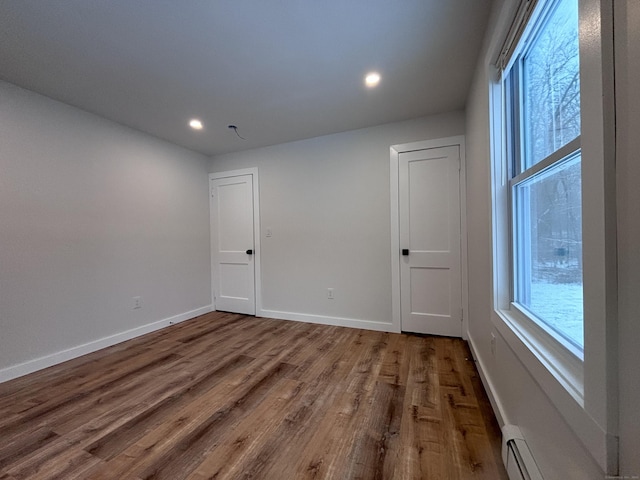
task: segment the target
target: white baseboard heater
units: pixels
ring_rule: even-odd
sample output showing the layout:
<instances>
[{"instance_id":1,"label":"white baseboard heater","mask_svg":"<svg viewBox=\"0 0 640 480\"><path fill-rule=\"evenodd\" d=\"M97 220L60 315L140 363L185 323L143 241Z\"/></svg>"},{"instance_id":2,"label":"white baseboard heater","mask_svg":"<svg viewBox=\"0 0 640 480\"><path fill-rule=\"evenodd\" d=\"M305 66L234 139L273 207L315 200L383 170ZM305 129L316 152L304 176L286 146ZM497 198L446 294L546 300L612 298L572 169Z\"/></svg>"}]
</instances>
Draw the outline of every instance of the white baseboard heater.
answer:
<instances>
[{"instance_id":1,"label":"white baseboard heater","mask_svg":"<svg viewBox=\"0 0 640 480\"><path fill-rule=\"evenodd\" d=\"M517 426L511 425L505 425L502 429L502 458L510 480L544 480L520 430Z\"/></svg>"}]
</instances>

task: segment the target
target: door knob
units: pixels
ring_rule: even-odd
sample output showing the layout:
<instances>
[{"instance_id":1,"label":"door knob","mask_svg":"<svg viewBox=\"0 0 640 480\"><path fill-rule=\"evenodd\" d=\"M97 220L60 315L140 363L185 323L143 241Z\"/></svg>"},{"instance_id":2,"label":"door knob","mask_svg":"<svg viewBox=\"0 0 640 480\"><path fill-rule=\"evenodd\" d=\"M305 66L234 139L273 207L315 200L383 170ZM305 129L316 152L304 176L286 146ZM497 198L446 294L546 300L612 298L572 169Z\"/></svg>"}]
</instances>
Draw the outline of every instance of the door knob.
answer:
<instances>
[{"instance_id":1,"label":"door knob","mask_svg":"<svg viewBox=\"0 0 640 480\"><path fill-rule=\"evenodd\" d=\"M402 255L404 256L408 256L409 254L409 249L402 249Z\"/></svg>"},{"instance_id":2,"label":"door knob","mask_svg":"<svg viewBox=\"0 0 640 480\"><path fill-rule=\"evenodd\" d=\"M253 250L252 249L248 249L247 251L246 249L246 254L251 255L253 254Z\"/></svg>"}]
</instances>

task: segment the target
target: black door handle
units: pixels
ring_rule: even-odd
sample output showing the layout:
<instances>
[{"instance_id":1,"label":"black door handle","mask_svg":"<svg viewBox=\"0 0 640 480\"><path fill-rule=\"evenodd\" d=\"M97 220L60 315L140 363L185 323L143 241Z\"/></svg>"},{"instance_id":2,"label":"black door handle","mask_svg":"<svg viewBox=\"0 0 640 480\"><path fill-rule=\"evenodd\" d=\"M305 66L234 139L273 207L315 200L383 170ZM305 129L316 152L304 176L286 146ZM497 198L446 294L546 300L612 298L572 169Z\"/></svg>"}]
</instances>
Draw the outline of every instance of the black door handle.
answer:
<instances>
[{"instance_id":1,"label":"black door handle","mask_svg":"<svg viewBox=\"0 0 640 480\"><path fill-rule=\"evenodd\" d=\"M404 256L408 256L409 254L409 249L402 249L402 255Z\"/></svg>"},{"instance_id":2,"label":"black door handle","mask_svg":"<svg viewBox=\"0 0 640 480\"><path fill-rule=\"evenodd\" d=\"M253 254L253 250L252 249L248 249L247 251L246 249L246 254L251 255Z\"/></svg>"}]
</instances>

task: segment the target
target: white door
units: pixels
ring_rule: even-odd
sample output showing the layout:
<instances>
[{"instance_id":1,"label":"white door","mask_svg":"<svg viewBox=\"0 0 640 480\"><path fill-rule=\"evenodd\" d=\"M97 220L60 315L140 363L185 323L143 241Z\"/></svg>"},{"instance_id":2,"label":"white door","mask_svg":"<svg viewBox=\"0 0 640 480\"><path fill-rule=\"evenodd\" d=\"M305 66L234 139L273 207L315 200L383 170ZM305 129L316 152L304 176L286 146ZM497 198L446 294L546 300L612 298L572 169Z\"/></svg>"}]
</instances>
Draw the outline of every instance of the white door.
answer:
<instances>
[{"instance_id":1,"label":"white door","mask_svg":"<svg viewBox=\"0 0 640 480\"><path fill-rule=\"evenodd\" d=\"M212 282L215 310L255 315L254 214L254 199L253 178L251 174L211 179L211 208Z\"/></svg>"},{"instance_id":2,"label":"white door","mask_svg":"<svg viewBox=\"0 0 640 480\"><path fill-rule=\"evenodd\" d=\"M460 337L462 333L462 290L460 224L460 159L458 146L449 146L400 153L398 158L400 251L400 283L401 327L403 331Z\"/></svg>"}]
</instances>

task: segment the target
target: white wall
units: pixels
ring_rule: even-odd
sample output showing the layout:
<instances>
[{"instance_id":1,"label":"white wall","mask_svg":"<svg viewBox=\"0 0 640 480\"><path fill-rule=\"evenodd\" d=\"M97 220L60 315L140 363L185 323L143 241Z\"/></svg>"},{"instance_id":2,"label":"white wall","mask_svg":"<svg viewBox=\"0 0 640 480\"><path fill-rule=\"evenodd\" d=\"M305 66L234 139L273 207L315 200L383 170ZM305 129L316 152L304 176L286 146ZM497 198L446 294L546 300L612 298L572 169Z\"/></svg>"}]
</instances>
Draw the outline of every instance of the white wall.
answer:
<instances>
[{"instance_id":1,"label":"white wall","mask_svg":"<svg viewBox=\"0 0 640 480\"><path fill-rule=\"evenodd\" d=\"M501 40L515 3L511 0L496 1L489 37L484 47L467 104L466 131L467 189L469 304L469 338L501 422L520 425L545 479L590 479L605 478L602 470L518 357L513 352L491 321L492 302L491 289L491 210L489 120L489 72L486 66L493 59L486 54ZM637 160L640 143L637 133L640 128L640 104L637 89L640 79L640 4L635 0L616 0L616 60L618 149L617 156L618 182L619 327L620 437L620 475L640 475L640 427L637 407L640 403L640 377L638 373L640 334L638 315L640 308L640 251L636 243L640 233L640 218L636 212L640 201L640 164ZM491 332L497 337L495 357L491 352Z\"/></svg>"},{"instance_id":2,"label":"white wall","mask_svg":"<svg viewBox=\"0 0 640 480\"><path fill-rule=\"evenodd\" d=\"M460 135L464 130L464 116L461 111L409 121L396 123L215 157L211 164L211 172L221 172L240 168L255 167L259 168L260 196L262 290L264 315L337 324L387 329L391 321L390 192L390 145ZM325 290L334 287L335 300L328 300ZM272 230L272 238L265 237L267 227Z\"/></svg>"},{"instance_id":3,"label":"white wall","mask_svg":"<svg viewBox=\"0 0 640 480\"><path fill-rule=\"evenodd\" d=\"M640 215L638 211L640 204L640 96L637 89L640 84L640 3L636 0L616 0L614 4L616 24L616 113L618 133L616 163L617 167L618 223L618 281L619 309L618 313L620 416L620 475L640 476L640 302Z\"/></svg>"},{"instance_id":4,"label":"white wall","mask_svg":"<svg viewBox=\"0 0 640 480\"><path fill-rule=\"evenodd\" d=\"M210 307L210 284L207 176L208 158L9 84L0 81L0 381L166 324L166 319L181 320ZM131 310L133 296L142 296L143 309Z\"/></svg>"}]
</instances>

